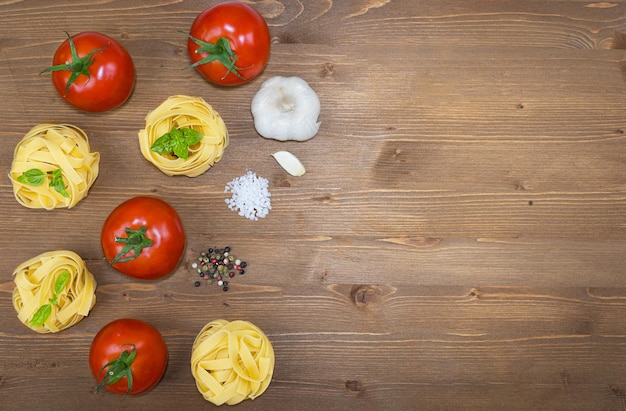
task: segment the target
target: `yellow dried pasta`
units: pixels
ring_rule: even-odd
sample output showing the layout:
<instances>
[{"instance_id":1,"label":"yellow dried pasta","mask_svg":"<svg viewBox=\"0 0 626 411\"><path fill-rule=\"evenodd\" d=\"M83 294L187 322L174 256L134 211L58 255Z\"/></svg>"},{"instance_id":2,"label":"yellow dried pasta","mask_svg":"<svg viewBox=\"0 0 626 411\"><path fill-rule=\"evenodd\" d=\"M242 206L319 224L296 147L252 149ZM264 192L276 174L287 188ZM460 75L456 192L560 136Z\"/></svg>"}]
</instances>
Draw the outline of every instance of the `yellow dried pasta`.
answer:
<instances>
[{"instance_id":1,"label":"yellow dried pasta","mask_svg":"<svg viewBox=\"0 0 626 411\"><path fill-rule=\"evenodd\" d=\"M84 131L75 126L66 124L52 124L44 123L34 127L27 133L16 147L14 153L14 158L9 176L12 182L15 198L22 205L29 208L43 208L49 210L62 207L71 208L87 195L90 188L98 176L100 156L98 152L91 152L87 136ZM20 176L33 169L42 171L46 177L46 181L37 186L19 180ZM64 196L50 185L47 178L56 170L60 170L67 197Z\"/></svg>"},{"instance_id":2,"label":"yellow dried pasta","mask_svg":"<svg viewBox=\"0 0 626 411\"><path fill-rule=\"evenodd\" d=\"M74 252L65 250L58 250L43 253L19 265L13 273L14 281L16 286L13 293L13 305L21 322L33 330L40 333L54 333L70 327L82 320L89 312L96 302L95 290L97 285L93 276L87 268L82 258ZM46 304L50 305L50 314L41 325L31 324L39 309ZM56 305L49 301L55 296L55 284L58 278L65 273L68 277L66 284L56 295Z\"/></svg>"},{"instance_id":3,"label":"yellow dried pasta","mask_svg":"<svg viewBox=\"0 0 626 411\"><path fill-rule=\"evenodd\" d=\"M146 127L139 131L139 141L141 152L146 159L167 175L184 175L190 177L195 177L201 175L222 158L224 151L229 143L229 136L224 122L220 115L207 103L200 97L178 95L167 98L161 105L146 116ZM170 131L174 127L178 129L189 128L199 132L203 137L200 142L189 147L189 154L187 158L178 157L172 153L161 154L151 150L153 143L162 136Z\"/></svg>"},{"instance_id":4,"label":"yellow dried pasta","mask_svg":"<svg viewBox=\"0 0 626 411\"><path fill-rule=\"evenodd\" d=\"M191 360L191 370L196 382L196 386L205 399L216 405L228 404L235 405L246 399L253 399L261 395L269 386L273 373L275 357L272 346L266 335L256 326L248 321L238 320L230 322L221 319L210 322L200 331L193 344Z\"/></svg>"}]
</instances>

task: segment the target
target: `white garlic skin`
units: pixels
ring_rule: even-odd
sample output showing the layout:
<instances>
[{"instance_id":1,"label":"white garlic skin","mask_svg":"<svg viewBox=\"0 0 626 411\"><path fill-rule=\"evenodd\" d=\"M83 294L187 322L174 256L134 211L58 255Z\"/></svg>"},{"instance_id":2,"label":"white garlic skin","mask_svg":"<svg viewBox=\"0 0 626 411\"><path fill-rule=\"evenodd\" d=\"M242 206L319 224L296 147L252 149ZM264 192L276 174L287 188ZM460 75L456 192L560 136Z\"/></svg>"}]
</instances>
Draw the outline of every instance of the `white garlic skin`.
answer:
<instances>
[{"instance_id":1,"label":"white garlic skin","mask_svg":"<svg viewBox=\"0 0 626 411\"><path fill-rule=\"evenodd\" d=\"M258 133L266 138L282 141L290 140L303 141L309 140L316 135L321 124L318 120L320 112L320 102L318 96L305 80L298 77L289 77L275 76L265 81L253 99L251 105L251 109L254 120L254 125Z\"/></svg>"}]
</instances>

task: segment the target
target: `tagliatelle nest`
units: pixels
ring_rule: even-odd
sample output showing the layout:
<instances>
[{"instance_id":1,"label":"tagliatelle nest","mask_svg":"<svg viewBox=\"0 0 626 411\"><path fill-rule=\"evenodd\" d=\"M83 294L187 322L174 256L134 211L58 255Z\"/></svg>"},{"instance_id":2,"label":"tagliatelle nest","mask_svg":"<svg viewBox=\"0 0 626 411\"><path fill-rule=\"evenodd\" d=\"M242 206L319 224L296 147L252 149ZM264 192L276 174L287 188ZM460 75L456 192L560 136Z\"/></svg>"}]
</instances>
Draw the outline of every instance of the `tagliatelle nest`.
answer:
<instances>
[{"instance_id":1,"label":"tagliatelle nest","mask_svg":"<svg viewBox=\"0 0 626 411\"><path fill-rule=\"evenodd\" d=\"M167 175L184 175L190 177L195 177L201 175L222 158L225 149L229 142L229 136L224 122L220 115L208 104L202 98L182 95L176 95L168 98L157 108L148 114L146 118L146 128L139 131L139 140L141 152L146 159ZM200 142L189 147L187 158L178 157L172 153L159 153L151 150L152 145L161 137L171 131L173 127L178 129L189 128L198 132L203 136Z\"/></svg>"},{"instance_id":2,"label":"tagliatelle nest","mask_svg":"<svg viewBox=\"0 0 626 411\"><path fill-rule=\"evenodd\" d=\"M247 321L238 320L230 322L225 320L214 320L206 325L197 336L193 344L191 360L191 370L196 382L197 388L206 400L216 405L228 404L235 405L246 399L253 399L261 395L269 385L273 374L274 364L274 351L268 338L258 327Z\"/></svg>"},{"instance_id":3,"label":"tagliatelle nest","mask_svg":"<svg viewBox=\"0 0 626 411\"><path fill-rule=\"evenodd\" d=\"M49 210L62 207L71 208L87 195L90 188L98 176L100 155L96 152L91 153L88 138L84 131L74 125L45 123L33 127L23 138L15 148L14 157L9 176L12 182L15 198L22 205L29 208L43 208ZM50 184L53 172L59 172L66 195L65 196ZM35 183L20 180L21 176L34 171L39 174L39 180Z\"/></svg>"},{"instance_id":4,"label":"tagliatelle nest","mask_svg":"<svg viewBox=\"0 0 626 411\"><path fill-rule=\"evenodd\" d=\"M18 314L19 320L28 327L39 333L54 333L69 328L83 319L95 305L96 299L95 290L97 285L93 276L87 268L82 258L74 252L65 250L57 250L43 253L19 265L13 272L14 280L16 286L13 293L13 305ZM43 305L49 305L49 314L41 324L32 324L33 320ZM58 279L63 275L67 278L60 290L55 290ZM50 299L55 299L57 303L51 303Z\"/></svg>"}]
</instances>

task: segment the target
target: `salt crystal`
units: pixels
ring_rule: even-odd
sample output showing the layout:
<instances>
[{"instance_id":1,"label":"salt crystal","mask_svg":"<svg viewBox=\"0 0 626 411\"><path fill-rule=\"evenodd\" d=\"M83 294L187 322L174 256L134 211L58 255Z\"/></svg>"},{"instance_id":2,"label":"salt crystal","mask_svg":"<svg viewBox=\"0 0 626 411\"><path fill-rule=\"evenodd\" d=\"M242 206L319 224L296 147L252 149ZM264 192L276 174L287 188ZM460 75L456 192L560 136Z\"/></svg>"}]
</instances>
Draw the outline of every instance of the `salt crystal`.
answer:
<instances>
[{"instance_id":1,"label":"salt crystal","mask_svg":"<svg viewBox=\"0 0 626 411\"><path fill-rule=\"evenodd\" d=\"M230 191L232 195L230 199L224 199L230 210L237 211L239 215L252 220L257 220L266 216L271 208L271 204L270 200L271 194L268 189L269 183L267 179L261 177L250 171L245 174L234 179L225 186L225 193Z\"/></svg>"}]
</instances>

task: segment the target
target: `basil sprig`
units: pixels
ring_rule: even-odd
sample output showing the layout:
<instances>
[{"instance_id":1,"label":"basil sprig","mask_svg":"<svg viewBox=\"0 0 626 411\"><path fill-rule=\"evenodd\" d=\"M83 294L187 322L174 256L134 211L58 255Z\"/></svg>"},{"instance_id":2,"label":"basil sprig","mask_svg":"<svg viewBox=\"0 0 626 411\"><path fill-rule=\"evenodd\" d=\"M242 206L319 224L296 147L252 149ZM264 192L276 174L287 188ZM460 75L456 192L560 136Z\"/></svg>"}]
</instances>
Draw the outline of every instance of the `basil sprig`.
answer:
<instances>
[{"instance_id":1,"label":"basil sprig","mask_svg":"<svg viewBox=\"0 0 626 411\"><path fill-rule=\"evenodd\" d=\"M193 129L184 127L179 129L173 126L170 132L166 133L153 142L150 150L160 154L167 154L171 153L180 158L187 159L189 155L189 148L202 140L203 136L201 133Z\"/></svg>"},{"instance_id":2,"label":"basil sprig","mask_svg":"<svg viewBox=\"0 0 626 411\"><path fill-rule=\"evenodd\" d=\"M49 186L66 198L70 197L66 190L62 175L62 169L58 168L45 174L41 169L34 168L26 171L21 175L17 177L17 181L34 186L41 186L45 181L47 177L51 177L49 184Z\"/></svg>"},{"instance_id":3,"label":"basil sprig","mask_svg":"<svg viewBox=\"0 0 626 411\"><path fill-rule=\"evenodd\" d=\"M50 315L52 311L52 305L58 305L58 299L59 295L65 287L68 282L70 277L70 272L67 270L65 270L59 274L55 282L54 287L54 292L53 297L49 299L49 303L42 305L35 313L33 317L30 322L30 325L35 326L39 326L43 325Z\"/></svg>"}]
</instances>

